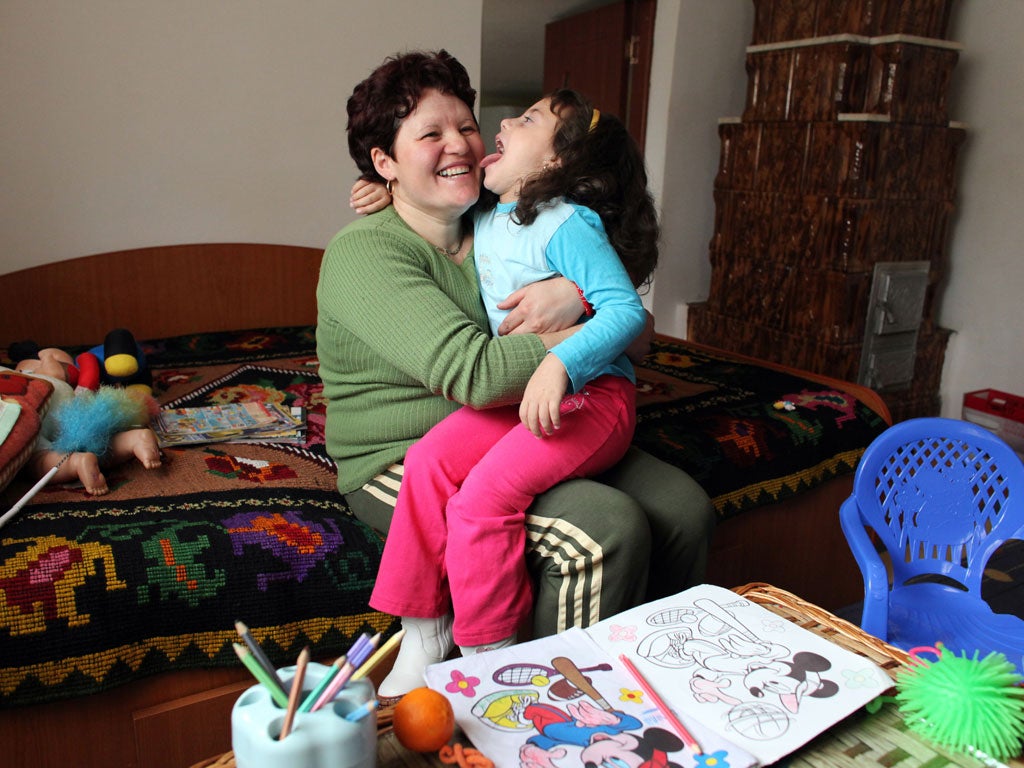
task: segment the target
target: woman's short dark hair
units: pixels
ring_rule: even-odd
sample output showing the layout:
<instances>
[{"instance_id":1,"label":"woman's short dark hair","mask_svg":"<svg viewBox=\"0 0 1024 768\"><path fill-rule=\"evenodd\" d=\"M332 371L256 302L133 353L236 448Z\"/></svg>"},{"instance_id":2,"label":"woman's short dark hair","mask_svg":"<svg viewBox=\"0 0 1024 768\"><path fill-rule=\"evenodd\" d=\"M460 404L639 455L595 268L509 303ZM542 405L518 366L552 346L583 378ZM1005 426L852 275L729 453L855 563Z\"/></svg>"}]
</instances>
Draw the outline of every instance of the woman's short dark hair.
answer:
<instances>
[{"instance_id":1,"label":"woman's short dark hair","mask_svg":"<svg viewBox=\"0 0 1024 768\"><path fill-rule=\"evenodd\" d=\"M360 171L361 178L383 183L384 179L376 172L371 157L371 150L378 146L391 156L400 122L415 109L424 92L431 89L460 98L473 113L476 95L465 67L445 49L434 52L414 51L389 57L355 88L347 103L348 122L347 127L350 155Z\"/></svg>"}]
</instances>

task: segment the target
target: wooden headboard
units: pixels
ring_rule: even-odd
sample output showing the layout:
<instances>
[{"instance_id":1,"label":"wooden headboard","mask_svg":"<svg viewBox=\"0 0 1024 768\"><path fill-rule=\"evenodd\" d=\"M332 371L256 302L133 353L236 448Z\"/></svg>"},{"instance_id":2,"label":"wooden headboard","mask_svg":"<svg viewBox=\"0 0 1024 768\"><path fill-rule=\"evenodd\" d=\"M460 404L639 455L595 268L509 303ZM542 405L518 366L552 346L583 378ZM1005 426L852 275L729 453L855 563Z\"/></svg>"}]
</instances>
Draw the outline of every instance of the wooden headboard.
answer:
<instances>
[{"instance_id":1,"label":"wooden headboard","mask_svg":"<svg viewBox=\"0 0 1024 768\"><path fill-rule=\"evenodd\" d=\"M0 349L16 340L31 339L44 346L99 344L110 329L126 327L140 340L207 331L314 324L316 320L316 286L323 249L298 246L234 243L219 243L152 247L93 255L29 268L0 276Z\"/></svg>"}]
</instances>

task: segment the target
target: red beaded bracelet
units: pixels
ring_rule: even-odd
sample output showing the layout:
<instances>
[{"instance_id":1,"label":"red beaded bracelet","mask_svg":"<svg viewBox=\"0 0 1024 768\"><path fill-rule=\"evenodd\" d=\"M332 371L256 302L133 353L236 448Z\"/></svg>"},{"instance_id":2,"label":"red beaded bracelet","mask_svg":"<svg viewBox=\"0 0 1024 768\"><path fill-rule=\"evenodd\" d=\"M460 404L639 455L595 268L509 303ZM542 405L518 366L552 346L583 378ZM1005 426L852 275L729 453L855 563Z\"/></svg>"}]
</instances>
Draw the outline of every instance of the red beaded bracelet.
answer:
<instances>
[{"instance_id":1,"label":"red beaded bracelet","mask_svg":"<svg viewBox=\"0 0 1024 768\"><path fill-rule=\"evenodd\" d=\"M584 314L589 317L594 316L594 310L593 306L586 298L582 289L575 282L571 283L575 286L584 309Z\"/></svg>"}]
</instances>

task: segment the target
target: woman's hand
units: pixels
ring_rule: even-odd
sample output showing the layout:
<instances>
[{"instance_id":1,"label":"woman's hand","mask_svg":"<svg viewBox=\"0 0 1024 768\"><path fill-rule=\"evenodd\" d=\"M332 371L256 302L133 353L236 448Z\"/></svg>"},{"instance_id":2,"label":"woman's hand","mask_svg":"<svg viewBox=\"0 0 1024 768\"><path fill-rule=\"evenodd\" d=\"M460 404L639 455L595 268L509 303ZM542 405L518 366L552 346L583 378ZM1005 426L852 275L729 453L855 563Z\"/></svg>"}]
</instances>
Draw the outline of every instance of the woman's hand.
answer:
<instances>
[{"instance_id":1,"label":"woman's hand","mask_svg":"<svg viewBox=\"0 0 1024 768\"><path fill-rule=\"evenodd\" d=\"M632 363L636 365L640 365L649 352L654 333L654 316L647 310L645 327L634 339L626 349L625 353Z\"/></svg>"},{"instance_id":2,"label":"woman's hand","mask_svg":"<svg viewBox=\"0 0 1024 768\"><path fill-rule=\"evenodd\" d=\"M385 186L377 182L360 179L353 186L351 190L349 204L358 214L364 215L379 211L391 204L392 199Z\"/></svg>"},{"instance_id":3,"label":"woman's hand","mask_svg":"<svg viewBox=\"0 0 1024 768\"><path fill-rule=\"evenodd\" d=\"M583 307L576 284L560 276L530 284L514 292L497 305L499 309L512 309L497 329L499 335L514 333L542 333L563 330L576 324L583 313Z\"/></svg>"},{"instance_id":4,"label":"woman's hand","mask_svg":"<svg viewBox=\"0 0 1024 768\"><path fill-rule=\"evenodd\" d=\"M566 369L557 356L548 353L528 382L519 411L521 421L536 437L541 438L552 433L560 427L560 408L569 384L569 379Z\"/></svg>"}]
</instances>

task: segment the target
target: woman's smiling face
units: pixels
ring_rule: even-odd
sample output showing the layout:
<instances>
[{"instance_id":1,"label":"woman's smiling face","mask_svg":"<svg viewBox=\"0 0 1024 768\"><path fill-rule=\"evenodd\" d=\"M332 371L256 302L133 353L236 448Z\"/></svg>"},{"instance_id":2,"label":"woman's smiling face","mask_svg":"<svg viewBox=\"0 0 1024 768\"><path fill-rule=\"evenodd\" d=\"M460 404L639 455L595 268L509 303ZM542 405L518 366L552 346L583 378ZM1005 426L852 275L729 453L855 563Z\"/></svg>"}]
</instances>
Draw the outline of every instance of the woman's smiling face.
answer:
<instances>
[{"instance_id":1,"label":"woman's smiling face","mask_svg":"<svg viewBox=\"0 0 1024 768\"><path fill-rule=\"evenodd\" d=\"M373 159L379 173L386 179L394 179L393 194L397 202L410 205L439 218L446 219L459 216L478 200L480 189L480 161L484 153L484 147L477 123L468 106L459 98L428 89L422 95L415 109L403 119L396 135L391 156L376 147L373 151Z\"/></svg>"}]
</instances>

